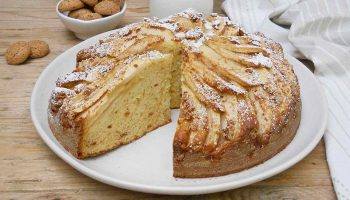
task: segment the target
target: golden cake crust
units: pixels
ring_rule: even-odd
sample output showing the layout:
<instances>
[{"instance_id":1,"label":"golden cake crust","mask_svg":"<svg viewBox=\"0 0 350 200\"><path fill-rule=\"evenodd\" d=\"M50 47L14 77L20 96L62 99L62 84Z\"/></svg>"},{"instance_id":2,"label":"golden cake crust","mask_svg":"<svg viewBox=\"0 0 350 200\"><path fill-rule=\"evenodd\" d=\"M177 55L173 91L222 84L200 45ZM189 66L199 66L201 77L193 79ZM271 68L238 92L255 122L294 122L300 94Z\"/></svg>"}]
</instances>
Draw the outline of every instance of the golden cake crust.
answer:
<instances>
[{"instance_id":1,"label":"golden cake crust","mask_svg":"<svg viewBox=\"0 0 350 200\"><path fill-rule=\"evenodd\" d=\"M211 156L201 151L195 152L184 151L182 147L174 146L173 169L174 167L173 173L174 177L185 178L201 178L221 176L244 170L255 166L271 158L284 149L293 139L299 126L301 114L301 102L298 102L293 113L291 115L291 119L280 132L271 136L267 145L259 146L251 140L247 139L233 143L226 147L225 151L220 152L220 154L215 156Z\"/></svg>"}]
</instances>

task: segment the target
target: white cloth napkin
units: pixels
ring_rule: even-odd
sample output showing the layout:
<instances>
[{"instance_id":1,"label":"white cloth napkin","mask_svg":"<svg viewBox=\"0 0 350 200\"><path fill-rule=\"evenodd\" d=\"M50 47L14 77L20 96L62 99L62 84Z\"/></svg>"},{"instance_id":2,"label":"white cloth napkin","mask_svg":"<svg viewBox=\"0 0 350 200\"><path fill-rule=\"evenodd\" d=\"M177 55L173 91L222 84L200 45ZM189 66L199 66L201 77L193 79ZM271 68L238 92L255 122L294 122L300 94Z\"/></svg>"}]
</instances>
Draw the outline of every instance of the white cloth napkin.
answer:
<instances>
[{"instance_id":1,"label":"white cloth napkin","mask_svg":"<svg viewBox=\"0 0 350 200\"><path fill-rule=\"evenodd\" d=\"M350 0L227 0L223 3L222 8L233 22L243 25L247 31L252 32L259 31L281 43L287 53L299 58L306 58L313 61L315 68L315 75L321 83L325 92L329 106L329 122L324 136L325 140L327 158L333 183L338 199L350 199Z\"/></svg>"}]
</instances>

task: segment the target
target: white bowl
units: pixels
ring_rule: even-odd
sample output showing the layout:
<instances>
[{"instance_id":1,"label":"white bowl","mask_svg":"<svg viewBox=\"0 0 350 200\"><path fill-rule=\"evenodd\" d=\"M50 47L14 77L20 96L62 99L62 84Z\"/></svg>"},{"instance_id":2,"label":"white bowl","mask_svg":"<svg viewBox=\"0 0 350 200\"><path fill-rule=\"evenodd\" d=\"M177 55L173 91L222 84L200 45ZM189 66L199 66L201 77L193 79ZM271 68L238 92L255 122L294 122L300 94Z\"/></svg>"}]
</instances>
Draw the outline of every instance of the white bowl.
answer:
<instances>
[{"instance_id":1,"label":"white bowl","mask_svg":"<svg viewBox=\"0 0 350 200\"><path fill-rule=\"evenodd\" d=\"M89 21L85 21L69 17L67 12L62 13L58 10L58 6L61 2L63 0L60 0L56 6L56 12L58 16L64 25L71 31L80 39L84 40L100 33L102 33L113 29L117 27L119 24L122 18L123 17L127 7L126 3L122 6L121 11L113 15L99 19L97 19Z\"/></svg>"}]
</instances>

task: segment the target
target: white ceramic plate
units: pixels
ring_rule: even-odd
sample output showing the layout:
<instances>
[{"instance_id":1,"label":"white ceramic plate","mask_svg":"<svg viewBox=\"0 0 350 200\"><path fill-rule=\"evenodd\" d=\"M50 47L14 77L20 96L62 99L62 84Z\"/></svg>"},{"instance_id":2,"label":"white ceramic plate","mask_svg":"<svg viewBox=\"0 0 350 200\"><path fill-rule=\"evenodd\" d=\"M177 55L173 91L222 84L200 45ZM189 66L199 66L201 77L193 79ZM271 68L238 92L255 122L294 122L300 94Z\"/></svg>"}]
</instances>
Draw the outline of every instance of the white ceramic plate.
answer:
<instances>
[{"instance_id":1,"label":"white ceramic plate","mask_svg":"<svg viewBox=\"0 0 350 200\"><path fill-rule=\"evenodd\" d=\"M57 142L48 125L47 118L48 99L58 77L72 71L75 65L76 53L81 49L92 45L111 32L107 32L86 40L61 54L45 69L37 81L32 93L31 104L31 113L33 122L40 136L55 153L75 169L96 180L118 187L142 192L164 194L200 194L217 192L245 186L262 180L277 174L292 166L309 154L319 142L324 132L327 120L327 108L325 98L318 82L310 71L304 65L294 58L287 56L297 75L301 86L302 114L300 126L294 140L281 152L271 159L257 166L239 173L213 178L191 179L177 179L172 176L172 142L178 114L177 110L172 111L172 118L173 122L150 133L138 140L128 145L123 146L111 152L93 159L83 160L78 160L71 155Z\"/></svg>"}]
</instances>

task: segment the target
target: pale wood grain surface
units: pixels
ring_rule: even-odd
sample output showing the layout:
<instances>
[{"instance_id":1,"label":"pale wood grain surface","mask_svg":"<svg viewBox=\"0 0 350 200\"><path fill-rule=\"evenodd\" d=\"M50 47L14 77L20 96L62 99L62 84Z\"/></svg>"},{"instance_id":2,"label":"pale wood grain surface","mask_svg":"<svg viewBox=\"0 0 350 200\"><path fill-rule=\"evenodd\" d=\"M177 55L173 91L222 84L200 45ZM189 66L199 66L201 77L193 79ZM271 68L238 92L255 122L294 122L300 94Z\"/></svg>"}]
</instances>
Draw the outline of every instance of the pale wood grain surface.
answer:
<instances>
[{"instance_id":1,"label":"pale wood grain surface","mask_svg":"<svg viewBox=\"0 0 350 200\"><path fill-rule=\"evenodd\" d=\"M295 166L280 174L264 181L239 189L209 195L193 196L163 196L133 192L109 186L82 175L60 159L49 149L39 137L31 121L29 108L31 92L36 80L45 67L57 56L69 48L80 42L73 34L66 30L55 14L54 8L57 1L53 0L0 0L0 137L0 199L335 199L335 198L326 160L323 140L311 154ZM16 66L7 65L4 56L7 47L16 40L42 39L50 44L51 53L44 58L31 60L22 65ZM123 21L123 25L140 20L148 14L148 0L129 0L127 13ZM216 2L215 11L221 12L219 8L221 0Z\"/></svg>"}]
</instances>

